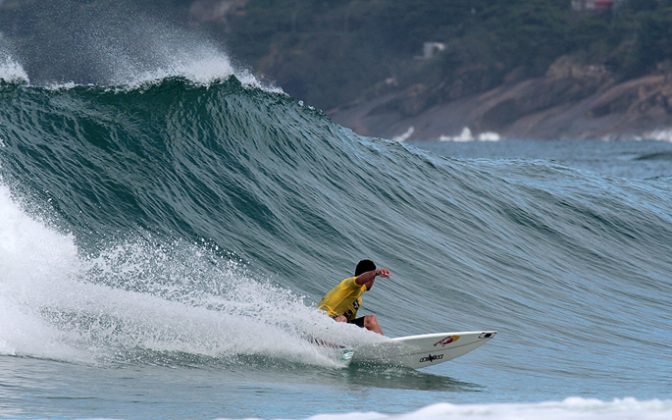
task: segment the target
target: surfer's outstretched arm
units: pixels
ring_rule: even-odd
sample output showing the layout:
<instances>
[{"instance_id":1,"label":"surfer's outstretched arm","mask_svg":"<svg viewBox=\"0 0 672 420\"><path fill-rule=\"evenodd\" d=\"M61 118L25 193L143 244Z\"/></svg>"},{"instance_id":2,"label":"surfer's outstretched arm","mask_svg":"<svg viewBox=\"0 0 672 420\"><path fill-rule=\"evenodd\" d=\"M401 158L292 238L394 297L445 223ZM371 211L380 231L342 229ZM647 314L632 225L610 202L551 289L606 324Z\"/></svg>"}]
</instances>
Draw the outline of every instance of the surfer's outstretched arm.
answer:
<instances>
[{"instance_id":1,"label":"surfer's outstretched arm","mask_svg":"<svg viewBox=\"0 0 672 420\"><path fill-rule=\"evenodd\" d=\"M374 270L363 273L356 278L355 281L358 285L366 285L368 291L370 290L374 283L377 276L381 276L385 278L390 277L391 273L389 269L383 268Z\"/></svg>"}]
</instances>

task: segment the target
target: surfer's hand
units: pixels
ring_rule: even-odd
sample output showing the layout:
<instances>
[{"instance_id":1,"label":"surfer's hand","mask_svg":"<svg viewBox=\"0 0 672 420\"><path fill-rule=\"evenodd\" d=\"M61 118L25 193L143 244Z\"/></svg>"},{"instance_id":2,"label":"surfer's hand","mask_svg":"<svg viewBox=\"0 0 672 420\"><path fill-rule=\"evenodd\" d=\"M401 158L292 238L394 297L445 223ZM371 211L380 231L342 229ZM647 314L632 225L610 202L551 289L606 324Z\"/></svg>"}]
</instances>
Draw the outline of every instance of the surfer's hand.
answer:
<instances>
[{"instance_id":1,"label":"surfer's hand","mask_svg":"<svg viewBox=\"0 0 672 420\"><path fill-rule=\"evenodd\" d=\"M385 278L389 278L391 274L390 270L385 268L381 268L376 270L376 274L377 276L381 276Z\"/></svg>"}]
</instances>

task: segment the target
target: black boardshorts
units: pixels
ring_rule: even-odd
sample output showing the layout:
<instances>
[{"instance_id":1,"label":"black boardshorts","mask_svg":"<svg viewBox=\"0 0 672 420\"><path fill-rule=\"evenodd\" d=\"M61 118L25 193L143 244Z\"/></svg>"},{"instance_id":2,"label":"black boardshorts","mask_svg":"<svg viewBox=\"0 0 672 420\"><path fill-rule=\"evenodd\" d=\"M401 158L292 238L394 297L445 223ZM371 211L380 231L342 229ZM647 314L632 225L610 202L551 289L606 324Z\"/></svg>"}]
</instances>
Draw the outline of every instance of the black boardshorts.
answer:
<instances>
[{"instance_id":1,"label":"black boardshorts","mask_svg":"<svg viewBox=\"0 0 672 420\"><path fill-rule=\"evenodd\" d=\"M350 321L349 319L348 323L351 324L352 324L356 325L361 328L364 328L364 321L365 317L363 316Z\"/></svg>"}]
</instances>

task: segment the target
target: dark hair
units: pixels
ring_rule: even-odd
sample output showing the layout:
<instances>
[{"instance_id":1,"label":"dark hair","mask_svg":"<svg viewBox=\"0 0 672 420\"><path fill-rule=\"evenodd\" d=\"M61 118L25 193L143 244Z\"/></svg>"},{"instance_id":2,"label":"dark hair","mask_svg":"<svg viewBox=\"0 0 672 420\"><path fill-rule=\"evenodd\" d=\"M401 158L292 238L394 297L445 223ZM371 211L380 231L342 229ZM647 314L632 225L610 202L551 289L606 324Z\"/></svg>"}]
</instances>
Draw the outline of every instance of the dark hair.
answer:
<instances>
[{"instance_id":1,"label":"dark hair","mask_svg":"<svg viewBox=\"0 0 672 420\"><path fill-rule=\"evenodd\" d=\"M366 259L358 262L358 263L355 270L355 276L359 276L361 274L371 271L376 270L376 266L374 262L370 260Z\"/></svg>"}]
</instances>

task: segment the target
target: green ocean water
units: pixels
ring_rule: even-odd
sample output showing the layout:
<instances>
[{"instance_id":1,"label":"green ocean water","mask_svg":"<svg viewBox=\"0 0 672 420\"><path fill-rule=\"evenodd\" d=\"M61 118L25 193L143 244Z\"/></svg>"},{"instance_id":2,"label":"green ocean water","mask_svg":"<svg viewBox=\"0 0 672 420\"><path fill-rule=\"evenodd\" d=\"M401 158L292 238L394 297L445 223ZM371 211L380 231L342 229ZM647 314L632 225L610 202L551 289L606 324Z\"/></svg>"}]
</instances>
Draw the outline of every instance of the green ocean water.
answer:
<instances>
[{"instance_id":1,"label":"green ocean water","mask_svg":"<svg viewBox=\"0 0 672 420\"><path fill-rule=\"evenodd\" d=\"M576 396L586 399L635 398L634 405L652 418L661 411L642 404L652 399L670 400L672 362L669 308L672 303L672 188L672 145L664 142L546 142L503 140L497 143L403 143L361 137L287 95L251 86L233 76L203 84L175 76L131 86L34 86L20 79L0 82L0 414L9 416L158 417L305 417L322 413L407 413L435 403L488 405L502 402L533 403ZM365 366L343 367L311 339L329 339L352 346L380 339L352 326L337 325L314 310L314 304L340 279L349 276L359 258L370 258L394 271L392 279L379 281L365 298L363 312L377 314L388 336L444 331L491 329L500 332L494 340L468 356L421 372Z\"/></svg>"}]
</instances>

